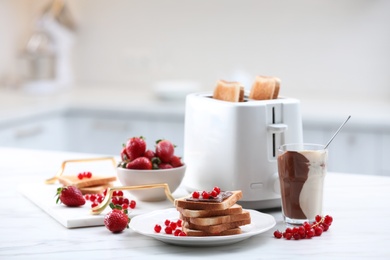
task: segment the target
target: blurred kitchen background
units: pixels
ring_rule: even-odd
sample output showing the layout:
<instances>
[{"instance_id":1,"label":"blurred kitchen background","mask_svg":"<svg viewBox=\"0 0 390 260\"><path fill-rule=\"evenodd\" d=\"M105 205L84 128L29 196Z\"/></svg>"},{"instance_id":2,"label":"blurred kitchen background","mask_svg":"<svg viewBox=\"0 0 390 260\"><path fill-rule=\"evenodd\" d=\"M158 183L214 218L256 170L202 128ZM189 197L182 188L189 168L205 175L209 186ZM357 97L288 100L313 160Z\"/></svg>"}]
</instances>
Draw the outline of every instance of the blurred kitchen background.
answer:
<instances>
[{"instance_id":1,"label":"blurred kitchen background","mask_svg":"<svg viewBox=\"0 0 390 260\"><path fill-rule=\"evenodd\" d=\"M256 75L278 76L282 81L280 95L301 99L305 142L325 143L349 114L353 115L350 121L331 146L329 170L367 174L390 175L390 110L390 1L384 0L273 0L224 0L202 1L188 0L144 1L122 0L71 0L63 1L41 0L0 0L0 146L72 151L119 155L120 149L126 138L137 135L144 135L150 144L161 137L173 140L180 154L183 146L185 94L198 91L212 91L218 79L238 80L249 89Z\"/></svg>"}]
</instances>

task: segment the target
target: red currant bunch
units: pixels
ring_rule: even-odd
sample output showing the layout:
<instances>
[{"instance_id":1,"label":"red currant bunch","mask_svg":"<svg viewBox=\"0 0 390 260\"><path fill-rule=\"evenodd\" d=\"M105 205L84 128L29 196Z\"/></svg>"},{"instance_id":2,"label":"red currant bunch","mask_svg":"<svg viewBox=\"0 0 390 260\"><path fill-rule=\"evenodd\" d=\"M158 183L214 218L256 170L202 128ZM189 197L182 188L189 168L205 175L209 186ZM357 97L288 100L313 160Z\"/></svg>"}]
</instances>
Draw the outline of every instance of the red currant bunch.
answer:
<instances>
[{"instance_id":1,"label":"red currant bunch","mask_svg":"<svg viewBox=\"0 0 390 260\"><path fill-rule=\"evenodd\" d=\"M77 177L78 177L79 180L83 180L81 179L86 178L90 179L92 177L92 173L88 171L89 172L82 172L78 173Z\"/></svg>"},{"instance_id":2,"label":"red currant bunch","mask_svg":"<svg viewBox=\"0 0 390 260\"><path fill-rule=\"evenodd\" d=\"M204 199L214 198L218 196L219 195L221 191L219 187L217 186L216 186L210 191L204 191L200 192L198 191L194 191L192 194L192 198L197 199L201 198L202 197Z\"/></svg>"},{"instance_id":3,"label":"red currant bunch","mask_svg":"<svg viewBox=\"0 0 390 260\"><path fill-rule=\"evenodd\" d=\"M103 201L105 196L102 194L85 194L84 196L85 200L89 201L91 202L91 206L92 208L95 207Z\"/></svg>"},{"instance_id":4,"label":"red currant bunch","mask_svg":"<svg viewBox=\"0 0 390 260\"><path fill-rule=\"evenodd\" d=\"M113 191L113 196L111 199L111 203L118 206L118 205L122 207L124 209L129 209L127 208L134 209L136 206L136 201L132 200L130 200L124 196L124 195L123 191L119 190L120 191Z\"/></svg>"},{"instance_id":5,"label":"red currant bunch","mask_svg":"<svg viewBox=\"0 0 390 260\"><path fill-rule=\"evenodd\" d=\"M134 200L130 200L124 196L124 194L122 190L117 190L119 191L113 191L112 197L111 200L112 205L117 206L115 207L120 206L122 209L127 210L128 208L133 209L136 207L136 201ZM96 194L87 194L84 196L87 201L91 201L91 207L93 208L99 205L104 199L107 194L107 189L102 192L104 193Z\"/></svg>"},{"instance_id":6,"label":"red currant bunch","mask_svg":"<svg viewBox=\"0 0 390 260\"><path fill-rule=\"evenodd\" d=\"M186 236L186 233L181 229L182 225L182 221L183 220L179 219L176 221L175 221L167 219L164 222L164 232L167 234L177 236ZM154 230L156 233L160 233L162 229L162 227L159 223L154 226Z\"/></svg>"},{"instance_id":7,"label":"red currant bunch","mask_svg":"<svg viewBox=\"0 0 390 260\"><path fill-rule=\"evenodd\" d=\"M306 221L303 225L291 228L289 227L283 232L276 230L273 234L275 238L279 239L283 237L284 238L288 240L295 239L295 240L304 239L306 238L309 239L315 236L321 236L323 232L327 231L331 225L333 221L333 219L330 215L326 215L325 217L318 215L315 218L315 222L311 224L310 224Z\"/></svg>"}]
</instances>

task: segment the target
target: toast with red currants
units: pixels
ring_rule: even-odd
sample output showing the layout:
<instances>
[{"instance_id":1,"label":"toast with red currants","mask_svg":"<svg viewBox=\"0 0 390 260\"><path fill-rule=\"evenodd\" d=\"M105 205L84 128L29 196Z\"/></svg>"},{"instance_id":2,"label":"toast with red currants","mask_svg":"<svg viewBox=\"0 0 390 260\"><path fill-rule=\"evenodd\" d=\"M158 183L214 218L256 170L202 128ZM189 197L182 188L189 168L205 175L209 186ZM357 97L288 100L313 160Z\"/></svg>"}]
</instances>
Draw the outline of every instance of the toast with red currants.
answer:
<instances>
[{"instance_id":1,"label":"toast with red currants","mask_svg":"<svg viewBox=\"0 0 390 260\"><path fill-rule=\"evenodd\" d=\"M241 189L236 191L222 191L214 198L200 199L202 198L194 198L191 196L178 199L175 200L175 206L178 208L194 210L225 210L233 206L236 202L242 198L242 193Z\"/></svg>"}]
</instances>

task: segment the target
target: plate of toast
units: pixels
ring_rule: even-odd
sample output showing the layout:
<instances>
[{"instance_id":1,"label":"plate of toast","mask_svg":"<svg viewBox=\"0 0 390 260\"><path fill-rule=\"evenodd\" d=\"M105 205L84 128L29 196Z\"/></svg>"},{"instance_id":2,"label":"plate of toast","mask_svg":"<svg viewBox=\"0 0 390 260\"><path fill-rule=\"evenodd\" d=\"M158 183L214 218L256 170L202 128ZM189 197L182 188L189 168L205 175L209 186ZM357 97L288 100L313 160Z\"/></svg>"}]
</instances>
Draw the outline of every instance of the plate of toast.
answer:
<instances>
[{"instance_id":1,"label":"plate of toast","mask_svg":"<svg viewBox=\"0 0 390 260\"><path fill-rule=\"evenodd\" d=\"M189 196L175 200L175 208L157 210L144 214L138 215L131 219L130 226L135 232L151 237L166 243L187 246L213 246L226 245L238 242L271 229L276 223L273 216L249 209L244 209L236 202L242 198L242 192L238 190L236 191L223 191L216 197L212 199L203 199L199 200ZM176 222L181 221L181 225L176 227L187 235L184 236L169 234L165 231L166 225L165 220ZM158 233L155 229L156 225L160 225L162 228Z\"/></svg>"},{"instance_id":2,"label":"plate of toast","mask_svg":"<svg viewBox=\"0 0 390 260\"><path fill-rule=\"evenodd\" d=\"M155 225L158 224L164 227L164 221L167 219L172 221L180 219L180 213L174 208L169 209L158 210L133 217L130 222L130 228L140 234L148 236L169 244L179 245L183 246L204 247L219 246L233 244L244 240L267 231L275 226L276 222L273 216L253 210L247 209L243 211L250 213L251 223L243 225L239 227L240 231L237 232L237 227L228 230L234 230L232 234L205 235L203 236L175 236L172 234L166 234L163 229L159 234L154 229Z\"/></svg>"}]
</instances>

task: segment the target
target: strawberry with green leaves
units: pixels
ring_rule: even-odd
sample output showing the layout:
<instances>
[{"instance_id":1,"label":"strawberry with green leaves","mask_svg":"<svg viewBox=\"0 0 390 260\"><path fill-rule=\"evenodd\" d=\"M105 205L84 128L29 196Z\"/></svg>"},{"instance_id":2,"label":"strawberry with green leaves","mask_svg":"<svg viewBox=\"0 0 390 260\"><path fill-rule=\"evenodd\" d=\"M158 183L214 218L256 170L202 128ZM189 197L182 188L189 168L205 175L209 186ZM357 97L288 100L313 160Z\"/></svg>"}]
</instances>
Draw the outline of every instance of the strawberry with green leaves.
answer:
<instances>
[{"instance_id":1,"label":"strawberry with green leaves","mask_svg":"<svg viewBox=\"0 0 390 260\"><path fill-rule=\"evenodd\" d=\"M121 206L112 204L111 202L110 206L112 209L104 218L104 223L107 229L112 232L115 233L119 233L123 231L124 229L129 228L128 223L129 225L130 219L127 214L128 213L127 209L123 210Z\"/></svg>"},{"instance_id":2,"label":"strawberry with green leaves","mask_svg":"<svg viewBox=\"0 0 390 260\"><path fill-rule=\"evenodd\" d=\"M139 157L144 156L144 154L146 150L146 143L143 137L142 136L140 137L133 137L128 140L125 146L126 154L127 155L129 160L132 161Z\"/></svg>"},{"instance_id":3,"label":"strawberry with green leaves","mask_svg":"<svg viewBox=\"0 0 390 260\"><path fill-rule=\"evenodd\" d=\"M57 195L56 203L60 203L58 202L60 201L64 204L69 207L78 207L83 205L87 202L86 201L82 193L77 187L73 186L69 186L65 187L61 187L57 189L57 192L56 197Z\"/></svg>"},{"instance_id":4,"label":"strawberry with green leaves","mask_svg":"<svg viewBox=\"0 0 390 260\"><path fill-rule=\"evenodd\" d=\"M157 140L156 143L156 147L155 152L156 156L160 159L162 163L169 163L171 160L174 154L174 148L175 146L168 140Z\"/></svg>"},{"instance_id":5,"label":"strawberry with green leaves","mask_svg":"<svg viewBox=\"0 0 390 260\"><path fill-rule=\"evenodd\" d=\"M126 164L126 168L129 169L147 170L151 170L153 165L150 159L146 157L139 157Z\"/></svg>"}]
</instances>

